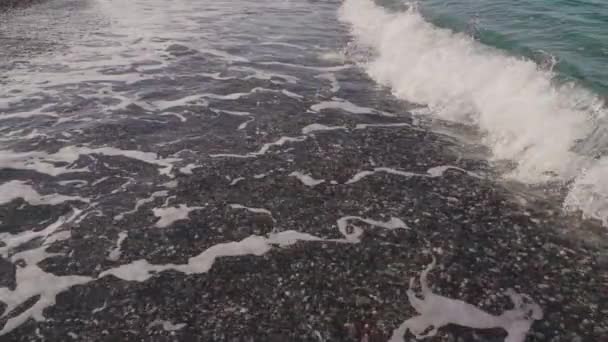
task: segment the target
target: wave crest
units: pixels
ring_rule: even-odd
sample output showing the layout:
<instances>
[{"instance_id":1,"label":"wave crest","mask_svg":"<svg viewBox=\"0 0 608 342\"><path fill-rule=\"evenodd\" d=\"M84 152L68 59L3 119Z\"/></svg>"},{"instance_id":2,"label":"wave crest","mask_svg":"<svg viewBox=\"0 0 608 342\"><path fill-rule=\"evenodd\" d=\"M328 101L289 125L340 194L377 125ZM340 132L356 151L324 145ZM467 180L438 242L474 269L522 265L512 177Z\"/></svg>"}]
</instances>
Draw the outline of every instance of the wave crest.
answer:
<instances>
[{"instance_id":1,"label":"wave crest","mask_svg":"<svg viewBox=\"0 0 608 342\"><path fill-rule=\"evenodd\" d=\"M363 64L369 75L378 82L391 88L395 96L405 100L428 105L433 114L443 119L475 125L483 132L483 143L491 149L493 160L510 160L516 167L505 176L529 184L537 184L551 181L572 182L572 188L565 204L571 210L593 210L593 216L608 223L608 184L596 175L608 170L608 159L593 159L599 147L608 146L608 138L598 142L594 135L600 120L606 113L603 100L591 91L572 83L557 84L552 69L540 66L530 60L509 55L480 43L468 35L437 27L426 21L413 5L403 12L390 12L369 0L345 0L339 12L339 19L351 25L356 44L373 51L375 55ZM607 201L588 205L589 198L580 196L591 196L593 201Z\"/></svg>"}]
</instances>

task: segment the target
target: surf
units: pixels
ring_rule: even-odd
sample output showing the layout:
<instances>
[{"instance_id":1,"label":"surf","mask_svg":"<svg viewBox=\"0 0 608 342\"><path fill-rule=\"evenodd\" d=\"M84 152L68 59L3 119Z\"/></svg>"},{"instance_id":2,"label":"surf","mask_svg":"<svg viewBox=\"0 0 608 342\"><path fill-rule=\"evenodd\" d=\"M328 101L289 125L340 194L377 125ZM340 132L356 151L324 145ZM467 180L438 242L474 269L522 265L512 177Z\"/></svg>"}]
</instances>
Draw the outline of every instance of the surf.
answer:
<instances>
[{"instance_id":1,"label":"surf","mask_svg":"<svg viewBox=\"0 0 608 342\"><path fill-rule=\"evenodd\" d=\"M597 219L608 225L608 183L600 177L608 171L608 159L601 156L601 151L608 143L602 123L606 115L604 99L575 82L557 82L556 72L524 57L516 56L483 44L466 34L435 26L424 18L413 3L401 12L390 11L369 0L345 0L339 10L338 19L349 25L357 50L366 51L366 57L359 63L375 81L390 88L395 96L405 101L427 105L433 117L474 126L482 133L481 142L491 150L491 162L507 161L513 166L504 172L504 178L532 185L559 184L567 190L563 200L565 209L582 212L584 216Z\"/></svg>"}]
</instances>

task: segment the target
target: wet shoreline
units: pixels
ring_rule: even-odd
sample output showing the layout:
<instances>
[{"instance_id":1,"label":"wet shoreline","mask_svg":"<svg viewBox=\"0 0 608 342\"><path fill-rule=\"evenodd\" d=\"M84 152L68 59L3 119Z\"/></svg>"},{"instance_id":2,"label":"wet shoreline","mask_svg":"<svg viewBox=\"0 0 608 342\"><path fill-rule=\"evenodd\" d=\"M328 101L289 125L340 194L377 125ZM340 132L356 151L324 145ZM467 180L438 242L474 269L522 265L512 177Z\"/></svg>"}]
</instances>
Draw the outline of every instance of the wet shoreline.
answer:
<instances>
[{"instance_id":1,"label":"wet shoreline","mask_svg":"<svg viewBox=\"0 0 608 342\"><path fill-rule=\"evenodd\" d=\"M200 3L177 3L170 13L185 21L165 21L153 16L162 4L151 1L133 3L138 12L104 8L106 16L116 16L113 26L94 33L96 38L64 55L33 59L23 69L7 72L6 83L14 91L0 99L0 276L1 341L363 341L387 341L400 324L418 314L407 298L408 283L436 258L437 265L428 277L433 294L473 305L494 317L513 308L505 292L510 288L539 305L544 317L519 317L521 323L533 323L526 341L601 341L608 333L608 267L601 229L599 243L574 238L587 223L565 214L557 204L544 199L518 195L496 180L496 171L485 160L469 157L459 140L435 132L425 119L411 113L425 108L400 101L339 52L347 42L346 29L335 23L335 4L292 4L277 13L275 2L257 2L244 9L217 2L218 8L191 10ZM502 329L477 329L447 325L428 341L502 341L507 333ZM326 24L336 31L308 29L312 21ZM281 26L294 39L270 36ZM89 11L73 15L87 23ZM254 27L267 32L246 36ZM223 29L220 42L212 42L218 31ZM313 38L299 38L308 31Z\"/></svg>"},{"instance_id":2,"label":"wet shoreline","mask_svg":"<svg viewBox=\"0 0 608 342\"><path fill-rule=\"evenodd\" d=\"M510 307L500 294L510 287L530 295L543 309L546 317L533 325L529 341L572 341L578 337L585 341L597 341L605 335L603 295L606 262L598 252L569 241L555 231L563 223L551 210L524 209L508 194L498 189L492 181L469 176L458 169L446 169L439 177L425 177L427 169L445 164L483 174L483 165L467 160L457 161L444 152L447 144L429 132L401 127L354 128L362 123L341 115L328 115L320 120L303 119L329 126L344 125L351 129L315 132L305 140L287 144L255 158L215 158L194 169L191 174L178 174L176 188L168 188L168 195L199 209L165 229L150 228L156 220L144 206L118 223L109 216L87 219L71 227L73 237L50 248L51 252L72 251L68 269L65 257L52 257L39 265L56 275L69 274L97 277L103 270L144 257L150 264L186 263L188 258L215 244L271 233L269 227L258 227L254 213L229 208L231 203L263 208L271 213L276 231L294 230L329 239L340 238L335 222L340 216L355 215L380 221L397 216L407 225L408 229L388 230L357 222L363 233L360 243L300 242L285 248L275 247L266 255L218 258L207 274L194 276L166 270L141 282L126 282L109 275L85 285L75 286L58 296L58 304L45 310L45 316L53 319L37 325L28 322L4 337L12 341L31 340L35 325L49 341L74 331L83 340L152 338L159 341L177 338L181 340L314 340L317 333L329 340L358 341L357 329L387 338L398 323L413 315L405 294L408 278L413 277L435 256L439 266L431 275L431 284L441 295L461 299L496 315ZM440 329L439 336L494 342L501 329L482 332L450 326ZM130 227L117 261L106 258L114 236L126 225ZM359 172L383 167L414 173L414 177L378 172L347 184ZM176 332L147 328L156 318L187 325ZM310 186L289 174L299 170L324 183ZM297 123L281 125L281 133L295 133L303 127L300 118ZM230 185L237 175L250 175L234 185ZM162 204L160 198L151 200L152 205ZM358 327L361 323L370 325L368 330ZM371 116L368 123L381 124Z\"/></svg>"}]
</instances>

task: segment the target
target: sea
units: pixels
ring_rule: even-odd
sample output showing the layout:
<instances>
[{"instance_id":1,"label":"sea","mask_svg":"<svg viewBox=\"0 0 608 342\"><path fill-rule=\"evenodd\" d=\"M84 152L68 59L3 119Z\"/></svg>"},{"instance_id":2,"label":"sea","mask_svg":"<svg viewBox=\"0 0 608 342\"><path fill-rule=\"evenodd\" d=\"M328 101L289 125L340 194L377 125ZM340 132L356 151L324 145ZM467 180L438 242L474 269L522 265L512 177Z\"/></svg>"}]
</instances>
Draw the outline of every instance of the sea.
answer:
<instances>
[{"instance_id":1,"label":"sea","mask_svg":"<svg viewBox=\"0 0 608 342\"><path fill-rule=\"evenodd\" d=\"M0 0L0 336L2 341L133 341L400 341L408 330L418 337L437 333L463 340L499 341L504 332L474 334L473 329L503 328L507 341L601 341L608 336L607 291L608 188L608 0L214 0ZM406 284L421 269L422 292L433 300L418 302ZM449 277L433 277L445 289L431 293L425 277L437 265ZM506 292L514 305L493 301ZM408 299L420 316L406 320L414 311L406 306Z\"/></svg>"},{"instance_id":2,"label":"sea","mask_svg":"<svg viewBox=\"0 0 608 342\"><path fill-rule=\"evenodd\" d=\"M477 141L489 149L488 160L507 166L501 170L501 177L536 187L545 185L553 189L559 188L564 209L582 212L583 216L607 222L607 185L604 179L608 164L605 154L608 142L605 101L608 78L605 66L608 55L606 43L608 4L600 1L565 1L537 2L515 1L464 1L435 1L374 3L367 1L346 1L340 12L340 19L352 25L354 44L368 49L370 55L363 63L368 74L380 84L390 87L395 96L406 101L427 105L429 116L474 127L479 134Z\"/></svg>"}]
</instances>

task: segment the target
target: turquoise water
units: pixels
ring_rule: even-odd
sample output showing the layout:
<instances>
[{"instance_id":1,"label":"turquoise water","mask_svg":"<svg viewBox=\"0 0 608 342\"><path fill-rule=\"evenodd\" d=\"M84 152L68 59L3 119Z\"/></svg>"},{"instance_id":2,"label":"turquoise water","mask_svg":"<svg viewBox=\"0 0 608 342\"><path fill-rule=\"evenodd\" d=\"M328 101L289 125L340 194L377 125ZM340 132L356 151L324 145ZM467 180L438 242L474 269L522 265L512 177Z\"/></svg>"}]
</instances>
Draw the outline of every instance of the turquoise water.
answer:
<instances>
[{"instance_id":1,"label":"turquoise water","mask_svg":"<svg viewBox=\"0 0 608 342\"><path fill-rule=\"evenodd\" d=\"M608 227L608 106L608 1L590 0L528 0L425 0L414 2L403 0L345 0L339 14L340 20L350 25L354 43L364 54L362 66L375 81L389 88L395 96L405 101L425 105L428 109L425 115L470 126L478 130L480 138L473 136L470 142L484 144L489 149L489 160L497 165L510 165L501 171L504 178L535 186L557 188L563 195L564 209L583 212L585 216L599 219Z\"/></svg>"},{"instance_id":2,"label":"turquoise water","mask_svg":"<svg viewBox=\"0 0 608 342\"><path fill-rule=\"evenodd\" d=\"M418 2L418 6L425 17L436 25L471 34L484 44L496 47L514 54L530 58L542 65L552 66L553 57L557 63L555 67L559 77L568 80L575 80L603 96L608 93L608 1L603 0L423 0Z\"/></svg>"}]
</instances>

